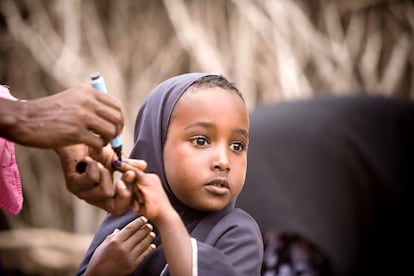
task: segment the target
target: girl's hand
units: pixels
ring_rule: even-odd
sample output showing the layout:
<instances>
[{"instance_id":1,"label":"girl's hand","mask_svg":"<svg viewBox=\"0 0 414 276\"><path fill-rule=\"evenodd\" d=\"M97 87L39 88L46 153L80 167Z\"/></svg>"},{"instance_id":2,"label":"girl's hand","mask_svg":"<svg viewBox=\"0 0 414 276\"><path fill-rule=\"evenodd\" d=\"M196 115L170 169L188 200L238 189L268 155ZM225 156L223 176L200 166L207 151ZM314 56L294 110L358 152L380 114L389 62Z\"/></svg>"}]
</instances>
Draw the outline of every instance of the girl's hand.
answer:
<instances>
[{"instance_id":1,"label":"girl's hand","mask_svg":"<svg viewBox=\"0 0 414 276\"><path fill-rule=\"evenodd\" d=\"M131 209L138 213L143 214L156 226L158 231L169 268L170 275L191 275L192 267L192 247L191 238L180 216L171 204L162 184L160 179L156 174L146 173L138 169L141 160L135 160L129 159L123 163L133 167L125 172L120 181L123 181L132 187L135 199L132 204Z\"/></svg>"},{"instance_id":2,"label":"girl's hand","mask_svg":"<svg viewBox=\"0 0 414 276\"><path fill-rule=\"evenodd\" d=\"M134 199L131 204L131 209L136 212L144 215L158 226L158 222L162 220L164 216L168 216L169 212L175 212L165 192L160 179L156 174L146 173L141 169L142 165L141 164L142 160L132 159L123 160L124 169L128 168L123 175L120 181L127 185L134 195Z\"/></svg>"},{"instance_id":3,"label":"girl's hand","mask_svg":"<svg viewBox=\"0 0 414 276\"><path fill-rule=\"evenodd\" d=\"M147 223L148 221L145 217L141 216L128 224L121 230L115 229L113 233L107 236L106 238L96 250L92 257L86 270L85 275L129 275L133 273L146 256L153 252L156 248L153 242L155 235L152 231L153 229L152 225Z\"/></svg>"}]
</instances>

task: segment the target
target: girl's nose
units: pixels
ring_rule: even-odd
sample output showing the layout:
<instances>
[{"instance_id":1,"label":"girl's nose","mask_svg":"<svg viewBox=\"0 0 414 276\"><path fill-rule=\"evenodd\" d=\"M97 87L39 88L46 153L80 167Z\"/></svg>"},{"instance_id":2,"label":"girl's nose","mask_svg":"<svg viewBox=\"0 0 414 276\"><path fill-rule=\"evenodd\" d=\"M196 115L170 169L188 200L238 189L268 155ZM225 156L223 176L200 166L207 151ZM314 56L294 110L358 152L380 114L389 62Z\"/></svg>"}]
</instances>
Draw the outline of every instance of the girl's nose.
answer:
<instances>
[{"instance_id":1,"label":"girl's nose","mask_svg":"<svg viewBox=\"0 0 414 276\"><path fill-rule=\"evenodd\" d=\"M214 170L223 171L229 171L230 169L229 153L229 149L227 145L223 146L217 146L217 147L214 154L215 155L213 161L213 168Z\"/></svg>"}]
</instances>

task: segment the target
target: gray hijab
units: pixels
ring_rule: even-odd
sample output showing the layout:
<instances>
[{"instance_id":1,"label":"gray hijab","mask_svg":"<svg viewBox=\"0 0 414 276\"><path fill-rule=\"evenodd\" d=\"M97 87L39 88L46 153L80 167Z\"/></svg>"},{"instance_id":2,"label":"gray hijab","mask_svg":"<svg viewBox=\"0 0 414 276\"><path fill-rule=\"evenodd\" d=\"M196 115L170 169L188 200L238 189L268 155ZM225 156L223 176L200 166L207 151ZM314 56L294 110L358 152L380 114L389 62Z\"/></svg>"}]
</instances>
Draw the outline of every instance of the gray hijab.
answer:
<instances>
[{"instance_id":1,"label":"gray hijab","mask_svg":"<svg viewBox=\"0 0 414 276\"><path fill-rule=\"evenodd\" d=\"M140 109L138 113L135 125L134 138L134 145L129 158L144 159L147 163L147 167L146 172L157 174L160 178L163 186L171 203L179 214L191 236L198 240L203 241L213 226L225 215L234 208L234 201L230 202L224 209L218 212L209 213L193 209L183 204L173 193L166 179L163 162L163 148L166 138L169 121L174 107L179 99L183 94L194 82L203 77L212 74L198 73L188 73L168 79L160 84L150 92ZM122 216L114 216L109 213L98 230L82 262L77 271L77 275L81 275L85 270L93 253L102 241L117 228L120 229L141 215L130 211ZM139 266L133 275L159 275L166 262L159 235L158 234L155 242L158 248ZM158 232L154 226L154 232Z\"/></svg>"},{"instance_id":2,"label":"gray hijab","mask_svg":"<svg viewBox=\"0 0 414 276\"><path fill-rule=\"evenodd\" d=\"M169 123L172 112L179 99L188 88L197 80L203 77L212 74L200 73L188 73L173 77L164 81L151 91L139 110L135 124L134 137L134 146L130 155L131 158L142 159L146 161L148 165L146 172L157 174L160 178L164 188L172 204L182 218L186 225L204 213L190 208L179 201L172 191L165 176L163 161L163 146L165 142Z\"/></svg>"}]
</instances>

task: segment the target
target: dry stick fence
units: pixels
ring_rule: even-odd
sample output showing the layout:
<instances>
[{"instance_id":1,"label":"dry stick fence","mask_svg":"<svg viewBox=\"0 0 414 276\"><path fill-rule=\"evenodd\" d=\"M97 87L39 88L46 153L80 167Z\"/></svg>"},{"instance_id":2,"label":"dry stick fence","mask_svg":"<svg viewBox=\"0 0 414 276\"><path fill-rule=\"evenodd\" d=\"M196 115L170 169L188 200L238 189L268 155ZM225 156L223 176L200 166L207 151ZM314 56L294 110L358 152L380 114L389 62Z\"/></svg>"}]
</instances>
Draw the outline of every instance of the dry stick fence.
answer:
<instances>
[{"instance_id":1,"label":"dry stick fence","mask_svg":"<svg viewBox=\"0 0 414 276\"><path fill-rule=\"evenodd\" d=\"M277 101L306 98L326 92L341 94L362 91L414 97L413 43L414 23L414 5L409 1L387 2L354 10L345 10L340 7L355 1L312 1L313 6L307 1L267 1L263 0L193 1L175 0L153 1L98 1L75 0L61 1L21 1L5 0L0 2L0 11L6 20L10 44L11 63L12 87L24 92L21 97L32 98L51 94L50 87L69 87L86 81L90 72L98 70L105 76L110 92L122 101L126 118L126 125L123 135L128 150L132 145L132 126L139 106L148 91L163 79L187 71L209 71L225 74L241 88L251 109L262 104ZM69 232L91 233L100 221L102 212L80 201L66 191L57 158L51 153L44 155L44 151L22 148L18 159L21 170L27 208L22 216L15 218L8 217L13 227L51 227ZM23 19L22 6L30 16ZM45 84L45 78L53 81L56 85ZM20 49L27 49L30 54Z\"/></svg>"}]
</instances>

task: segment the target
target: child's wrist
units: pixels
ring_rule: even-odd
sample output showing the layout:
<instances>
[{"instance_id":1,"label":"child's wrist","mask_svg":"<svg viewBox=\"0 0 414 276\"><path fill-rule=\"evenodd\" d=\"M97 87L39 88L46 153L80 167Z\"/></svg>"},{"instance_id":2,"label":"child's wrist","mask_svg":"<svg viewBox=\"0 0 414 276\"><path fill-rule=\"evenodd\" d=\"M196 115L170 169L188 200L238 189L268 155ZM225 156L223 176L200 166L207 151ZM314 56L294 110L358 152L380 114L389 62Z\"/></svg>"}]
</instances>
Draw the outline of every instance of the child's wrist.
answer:
<instances>
[{"instance_id":1,"label":"child's wrist","mask_svg":"<svg viewBox=\"0 0 414 276\"><path fill-rule=\"evenodd\" d=\"M171 205L171 208L166 208L166 210L161 212L159 216L153 220L154 224L158 227L156 228L161 228L165 227L166 229L171 228L173 228L178 223L182 223L182 221L180 217L174 208Z\"/></svg>"}]
</instances>

